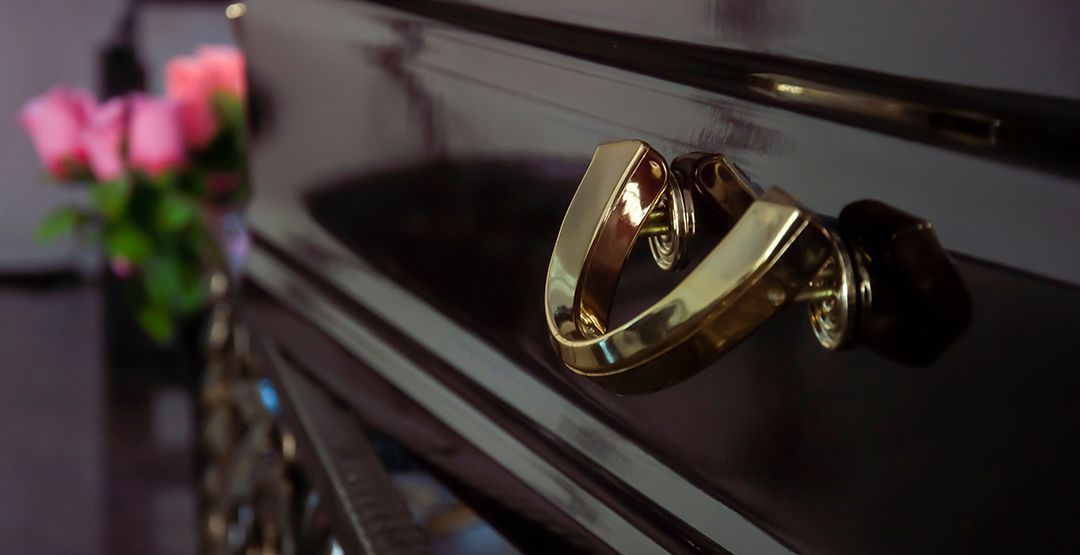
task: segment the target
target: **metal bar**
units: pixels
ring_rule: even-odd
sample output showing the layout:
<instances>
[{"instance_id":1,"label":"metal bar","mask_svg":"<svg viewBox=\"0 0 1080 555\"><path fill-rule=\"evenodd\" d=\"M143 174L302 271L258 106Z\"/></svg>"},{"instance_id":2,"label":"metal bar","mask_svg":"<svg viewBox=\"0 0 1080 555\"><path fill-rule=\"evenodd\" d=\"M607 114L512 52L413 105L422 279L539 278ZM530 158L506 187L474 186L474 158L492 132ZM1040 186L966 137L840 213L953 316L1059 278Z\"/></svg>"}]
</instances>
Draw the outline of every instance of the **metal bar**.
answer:
<instances>
[{"instance_id":1,"label":"metal bar","mask_svg":"<svg viewBox=\"0 0 1080 555\"><path fill-rule=\"evenodd\" d=\"M264 340L255 342L262 372L270 378L278 392L283 414L299 445L299 461L332 509L335 537L346 553L360 553L376 555L417 555L430 553L426 537L412 517L404 500L383 468L361 425L353 415L338 407L330 396L285 360L276 347Z\"/></svg>"}]
</instances>

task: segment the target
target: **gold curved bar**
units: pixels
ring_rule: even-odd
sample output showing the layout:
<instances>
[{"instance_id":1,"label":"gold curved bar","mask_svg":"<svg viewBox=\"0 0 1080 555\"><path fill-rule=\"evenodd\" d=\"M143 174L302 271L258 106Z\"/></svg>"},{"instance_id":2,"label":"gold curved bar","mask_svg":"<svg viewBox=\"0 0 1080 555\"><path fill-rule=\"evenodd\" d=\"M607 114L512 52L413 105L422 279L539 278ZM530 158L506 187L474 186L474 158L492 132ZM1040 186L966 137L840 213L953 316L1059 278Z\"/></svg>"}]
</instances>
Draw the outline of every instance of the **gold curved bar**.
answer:
<instances>
[{"instance_id":1,"label":"gold curved bar","mask_svg":"<svg viewBox=\"0 0 1080 555\"><path fill-rule=\"evenodd\" d=\"M677 287L644 312L612 330L607 329L612 298L623 265L647 217L668 186L668 171L663 159L642 141L623 141L599 146L563 221L548 271L545 304L548 326L559 356L573 372L592 378L617 393L646 393L684 379L723 354L806 288L834 249L826 231L802 208L779 189L771 189L748 206L720 243Z\"/></svg>"}]
</instances>

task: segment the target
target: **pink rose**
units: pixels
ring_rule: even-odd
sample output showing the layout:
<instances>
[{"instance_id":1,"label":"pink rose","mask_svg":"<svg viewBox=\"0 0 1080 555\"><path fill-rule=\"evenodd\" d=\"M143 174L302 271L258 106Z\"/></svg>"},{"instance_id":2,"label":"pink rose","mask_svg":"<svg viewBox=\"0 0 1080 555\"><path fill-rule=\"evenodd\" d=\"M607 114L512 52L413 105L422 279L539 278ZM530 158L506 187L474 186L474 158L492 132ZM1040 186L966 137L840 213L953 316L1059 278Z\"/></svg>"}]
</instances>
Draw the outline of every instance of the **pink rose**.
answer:
<instances>
[{"instance_id":1,"label":"pink rose","mask_svg":"<svg viewBox=\"0 0 1080 555\"><path fill-rule=\"evenodd\" d=\"M186 142L196 148L203 148L211 141L218 128L218 122L213 107L213 95L221 93L242 97L246 92L243 54L234 47L222 45L201 46L194 56L175 57L166 64L166 94L181 104L181 120Z\"/></svg>"},{"instance_id":2,"label":"pink rose","mask_svg":"<svg viewBox=\"0 0 1080 555\"><path fill-rule=\"evenodd\" d=\"M203 45L197 50L196 54L205 69L208 85L212 93L220 92L232 95L240 98L244 97L246 91L245 64L243 55L237 48L226 45Z\"/></svg>"},{"instance_id":3,"label":"pink rose","mask_svg":"<svg viewBox=\"0 0 1080 555\"><path fill-rule=\"evenodd\" d=\"M217 121L212 106L210 89L205 69L200 60L192 56L184 56L171 59L166 66L166 95L180 103L181 126L186 143L196 148L203 148L210 142L217 130Z\"/></svg>"},{"instance_id":4,"label":"pink rose","mask_svg":"<svg viewBox=\"0 0 1080 555\"><path fill-rule=\"evenodd\" d=\"M131 116L129 132L128 151L131 168L140 169L154 177L165 171L177 168L185 162L185 146L181 129L179 104L171 98L156 98L144 95L134 95L131 101Z\"/></svg>"},{"instance_id":5,"label":"pink rose","mask_svg":"<svg viewBox=\"0 0 1080 555\"><path fill-rule=\"evenodd\" d=\"M94 110L85 129L83 130L81 139L92 171L98 181L112 181L124 175L124 162L121 150L121 145L124 134L126 101L122 98L114 98Z\"/></svg>"},{"instance_id":6,"label":"pink rose","mask_svg":"<svg viewBox=\"0 0 1080 555\"><path fill-rule=\"evenodd\" d=\"M46 169L57 179L68 179L70 167L79 168L86 164L87 156L82 141L82 132L96 103L92 96L84 90L56 86L44 94L29 101L21 110L19 116L20 124L29 134L38 155Z\"/></svg>"}]
</instances>

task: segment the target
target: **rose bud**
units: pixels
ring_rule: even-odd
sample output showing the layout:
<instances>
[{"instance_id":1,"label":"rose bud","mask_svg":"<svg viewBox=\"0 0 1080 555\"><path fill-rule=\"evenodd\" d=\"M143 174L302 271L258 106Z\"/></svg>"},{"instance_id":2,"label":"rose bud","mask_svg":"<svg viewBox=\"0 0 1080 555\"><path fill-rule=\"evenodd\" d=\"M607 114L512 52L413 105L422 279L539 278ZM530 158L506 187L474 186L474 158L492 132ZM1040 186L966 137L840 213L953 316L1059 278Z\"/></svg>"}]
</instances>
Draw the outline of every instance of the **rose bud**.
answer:
<instances>
[{"instance_id":1,"label":"rose bud","mask_svg":"<svg viewBox=\"0 0 1080 555\"><path fill-rule=\"evenodd\" d=\"M31 100L21 109L19 116L20 124L29 134L36 151L45 168L55 177L62 180L72 178L72 170L78 171L84 168L87 161L87 157L82 140L82 132L96 103L92 96L85 91L57 86L42 95Z\"/></svg>"},{"instance_id":2,"label":"rose bud","mask_svg":"<svg viewBox=\"0 0 1080 555\"><path fill-rule=\"evenodd\" d=\"M246 92L245 65L243 54L236 47L225 45L204 45L197 50L196 55L202 63L211 93L223 93L242 98Z\"/></svg>"},{"instance_id":3,"label":"rose bud","mask_svg":"<svg viewBox=\"0 0 1080 555\"><path fill-rule=\"evenodd\" d=\"M197 149L205 147L213 137L217 129L217 122L211 102L211 94L205 68L200 60L192 56L175 57L166 64L166 95L180 104L180 121L183 134L186 143Z\"/></svg>"},{"instance_id":4,"label":"rose bud","mask_svg":"<svg viewBox=\"0 0 1080 555\"><path fill-rule=\"evenodd\" d=\"M98 181L112 181L122 176L125 169L121 149L125 128L125 117L126 101L122 98L114 98L97 108L90 116L89 123L82 133L82 139L91 170Z\"/></svg>"},{"instance_id":5,"label":"rose bud","mask_svg":"<svg viewBox=\"0 0 1080 555\"><path fill-rule=\"evenodd\" d=\"M169 98L157 98L144 95L136 95L131 102L131 114L129 132L128 150L131 167L142 170L151 176L158 176L163 172L177 168L184 163L186 157L184 140L181 132L179 103Z\"/></svg>"}]
</instances>

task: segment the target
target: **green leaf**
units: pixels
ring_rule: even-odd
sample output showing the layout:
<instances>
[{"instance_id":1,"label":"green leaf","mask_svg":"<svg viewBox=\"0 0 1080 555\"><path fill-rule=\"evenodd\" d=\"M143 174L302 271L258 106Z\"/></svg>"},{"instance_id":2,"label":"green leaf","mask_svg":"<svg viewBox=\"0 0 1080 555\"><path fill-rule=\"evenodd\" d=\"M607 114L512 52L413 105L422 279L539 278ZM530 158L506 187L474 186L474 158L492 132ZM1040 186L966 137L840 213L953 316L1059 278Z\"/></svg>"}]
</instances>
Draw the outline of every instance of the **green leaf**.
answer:
<instances>
[{"instance_id":1,"label":"green leaf","mask_svg":"<svg viewBox=\"0 0 1080 555\"><path fill-rule=\"evenodd\" d=\"M114 218L120 215L126 206L129 197L130 183L125 179L123 178L113 181L95 184L90 190L90 196L92 200L101 212L108 218Z\"/></svg>"},{"instance_id":2,"label":"green leaf","mask_svg":"<svg viewBox=\"0 0 1080 555\"><path fill-rule=\"evenodd\" d=\"M188 274L183 281L181 290L177 300L180 311L184 314L191 314L196 312L204 305L207 293L204 281L200 273Z\"/></svg>"},{"instance_id":3,"label":"green leaf","mask_svg":"<svg viewBox=\"0 0 1080 555\"><path fill-rule=\"evenodd\" d=\"M155 176L145 175L145 179L150 185L159 189L166 190L174 189L178 181L178 175L176 171L172 170L166 170Z\"/></svg>"},{"instance_id":4,"label":"green leaf","mask_svg":"<svg viewBox=\"0 0 1080 555\"><path fill-rule=\"evenodd\" d=\"M177 186L177 190L189 197L200 198L204 197L207 192L207 185L205 172L192 168L182 174Z\"/></svg>"},{"instance_id":5,"label":"green leaf","mask_svg":"<svg viewBox=\"0 0 1080 555\"><path fill-rule=\"evenodd\" d=\"M238 97L231 94L219 92L213 95L212 101L214 109L222 122L224 127L241 133L244 125L245 112L243 101Z\"/></svg>"},{"instance_id":6,"label":"green leaf","mask_svg":"<svg viewBox=\"0 0 1080 555\"><path fill-rule=\"evenodd\" d=\"M107 227L104 236L106 247L109 253L114 256L123 256L136 265L140 264L153 252L153 244L148 235L129 222L121 221Z\"/></svg>"},{"instance_id":7,"label":"green leaf","mask_svg":"<svg viewBox=\"0 0 1080 555\"><path fill-rule=\"evenodd\" d=\"M156 255L149 258L143 267L145 279L145 289L147 296L152 304L161 304L167 306L174 306L179 304L182 291L182 265L176 258L166 255Z\"/></svg>"},{"instance_id":8,"label":"green leaf","mask_svg":"<svg viewBox=\"0 0 1080 555\"><path fill-rule=\"evenodd\" d=\"M161 198L156 207L154 216L156 226L160 231L167 232L176 231L185 227L191 222L196 212L196 205L189 200L174 194L166 194Z\"/></svg>"},{"instance_id":9,"label":"green leaf","mask_svg":"<svg viewBox=\"0 0 1080 555\"><path fill-rule=\"evenodd\" d=\"M51 213L38 225L35 235L38 242L48 242L73 231L83 219L83 215L76 207L68 206L56 210Z\"/></svg>"},{"instance_id":10,"label":"green leaf","mask_svg":"<svg viewBox=\"0 0 1080 555\"><path fill-rule=\"evenodd\" d=\"M172 337L173 329L173 318L167 306L159 304L149 304L141 309L138 314L138 321L141 327L153 338L160 343L165 343Z\"/></svg>"}]
</instances>

